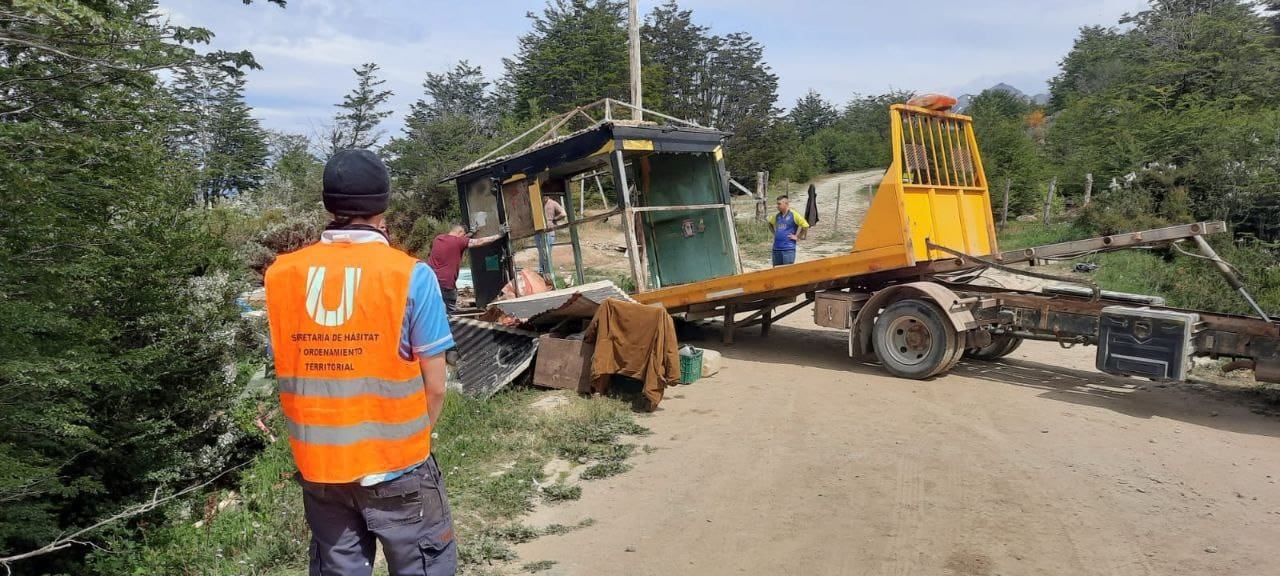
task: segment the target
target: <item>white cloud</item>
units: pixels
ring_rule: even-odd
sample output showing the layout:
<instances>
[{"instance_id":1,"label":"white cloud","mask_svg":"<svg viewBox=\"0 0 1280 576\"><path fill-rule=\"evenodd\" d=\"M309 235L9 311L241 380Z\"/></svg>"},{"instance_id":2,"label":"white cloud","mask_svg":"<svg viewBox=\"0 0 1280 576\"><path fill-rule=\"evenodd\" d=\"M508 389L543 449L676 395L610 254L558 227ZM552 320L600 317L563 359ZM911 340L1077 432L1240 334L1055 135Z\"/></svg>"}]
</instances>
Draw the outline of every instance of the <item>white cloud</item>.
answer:
<instances>
[{"instance_id":1,"label":"white cloud","mask_svg":"<svg viewBox=\"0 0 1280 576\"><path fill-rule=\"evenodd\" d=\"M970 93L1004 80L1031 94L1041 91L1072 44L1079 27L1094 24L1113 25L1121 14L1144 9L1144 0L991 0L962 3L951 0L918 0L912 3L827 0L683 0L680 5L694 11L696 20L719 33L747 30L765 46L766 58L780 77L780 104L787 107L811 87L838 103L857 93L878 93L894 88ZM267 127L307 133L333 116L334 106L355 83L352 68L371 60L381 65L398 116L385 126L391 134L399 130L400 117L419 96L426 71L442 71L463 58L482 66L492 79L501 75L501 59L515 52L517 37L529 30L525 12L541 10L543 0L486 0L478 3L441 0L292 0L284 11L261 0L248 7L229 0L162 0L162 11L177 23L205 26L217 32L214 48L253 51L265 70L251 72L246 95ZM641 0L641 11L646 12L660 0Z\"/></svg>"}]
</instances>

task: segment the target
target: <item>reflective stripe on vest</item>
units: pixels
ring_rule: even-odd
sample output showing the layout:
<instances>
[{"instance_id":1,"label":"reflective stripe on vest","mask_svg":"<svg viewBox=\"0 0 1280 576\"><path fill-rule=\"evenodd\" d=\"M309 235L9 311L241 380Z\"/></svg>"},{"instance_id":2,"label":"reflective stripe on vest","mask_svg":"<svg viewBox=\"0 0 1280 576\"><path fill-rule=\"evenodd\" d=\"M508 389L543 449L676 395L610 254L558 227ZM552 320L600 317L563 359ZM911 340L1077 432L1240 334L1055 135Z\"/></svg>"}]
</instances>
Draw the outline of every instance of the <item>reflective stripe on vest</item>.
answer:
<instances>
[{"instance_id":1,"label":"reflective stripe on vest","mask_svg":"<svg viewBox=\"0 0 1280 576\"><path fill-rule=\"evenodd\" d=\"M390 382L377 378L363 377L343 380L322 378L300 378L296 377L278 378L279 392L284 393L329 398L348 398L366 394L371 394L386 398L402 398L413 395L423 390L423 380L420 373L414 377L403 382Z\"/></svg>"},{"instance_id":2,"label":"reflective stripe on vest","mask_svg":"<svg viewBox=\"0 0 1280 576\"><path fill-rule=\"evenodd\" d=\"M395 441L413 437L429 425L429 415L425 414L416 419L398 424L376 423L368 422L351 426L325 426L300 424L287 418L287 426L291 437L301 443L320 445L349 445L365 440L374 439Z\"/></svg>"},{"instance_id":3,"label":"reflective stripe on vest","mask_svg":"<svg viewBox=\"0 0 1280 576\"><path fill-rule=\"evenodd\" d=\"M430 453L429 409L418 361L400 358L399 348L412 270L417 260L382 243L320 243L279 257L266 273L267 306L281 400L296 464L305 480L321 483L354 483L365 476L401 470L426 460Z\"/></svg>"}]
</instances>

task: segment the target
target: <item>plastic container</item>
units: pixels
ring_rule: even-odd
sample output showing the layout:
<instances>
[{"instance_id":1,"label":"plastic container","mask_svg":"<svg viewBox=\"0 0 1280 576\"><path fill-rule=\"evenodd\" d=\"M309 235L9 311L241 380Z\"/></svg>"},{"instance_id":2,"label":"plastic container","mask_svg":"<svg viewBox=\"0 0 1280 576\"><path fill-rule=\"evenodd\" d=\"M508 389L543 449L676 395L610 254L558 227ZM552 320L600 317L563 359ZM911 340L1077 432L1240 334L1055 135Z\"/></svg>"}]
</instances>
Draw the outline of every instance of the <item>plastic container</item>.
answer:
<instances>
[{"instance_id":1,"label":"plastic container","mask_svg":"<svg viewBox=\"0 0 1280 576\"><path fill-rule=\"evenodd\" d=\"M689 347L681 349L680 355L681 377L681 383L686 384L692 384L701 378L703 363L703 351L696 348Z\"/></svg>"}]
</instances>

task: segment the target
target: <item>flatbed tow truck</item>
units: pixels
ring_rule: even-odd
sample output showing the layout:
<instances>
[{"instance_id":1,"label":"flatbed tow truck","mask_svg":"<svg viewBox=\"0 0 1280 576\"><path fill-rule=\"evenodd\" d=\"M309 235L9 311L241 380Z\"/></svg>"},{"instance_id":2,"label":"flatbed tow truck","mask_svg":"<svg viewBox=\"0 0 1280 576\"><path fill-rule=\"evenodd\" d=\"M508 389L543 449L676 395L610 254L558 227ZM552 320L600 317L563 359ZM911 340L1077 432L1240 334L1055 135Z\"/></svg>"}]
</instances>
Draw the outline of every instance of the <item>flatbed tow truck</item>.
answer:
<instances>
[{"instance_id":1,"label":"flatbed tow truck","mask_svg":"<svg viewBox=\"0 0 1280 576\"><path fill-rule=\"evenodd\" d=\"M1108 373L1162 380L1185 380L1193 356L1233 359L1236 367L1253 368L1258 381L1280 382L1280 327L1259 308L1202 236L1227 231L1223 222L1203 222L1004 252L999 251L987 181L970 117L916 106L896 105L891 108L893 158L849 254L636 293L633 297L693 320L722 317L724 340L732 344L735 330L758 325L767 336L772 322L813 305L816 325L847 330L850 357L878 360L888 372L903 378L924 379L947 373L963 358L994 360L1011 353L1025 339L1098 346L1096 368ZM1252 317L1170 308L1158 297L1103 292L1093 284L1006 267L1131 248L1160 246L1191 240L1259 314ZM994 267L1079 285L1031 293L970 283L986 269Z\"/></svg>"},{"instance_id":2,"label":"flatbed tow truck","mask_svg":"<svg viewBox=\"0 0 1280 576\"><path fill-rule=\"evenodd\" d=\"M1230 359L1232 368L1252 368L1258 381L1280 382L1280 324L1271 320L1203 237L1228 231L1223 222L1202 222L1003 252L999 250L987 180L971 119L925 101L890 107L893 157L849 254L752 272L742 272L722 145L725 133L607 99L550 119L449 178L457 181L460 205L475 233L498 234L500 224L511 230L507 242L470 250L478 306L486 306L509 284L517 291L515 245L564 229L570 233L579 283L585 277L579 227L613 217L624 234L636 301L660 306L691 321L723 317L723 339L731 344L736 330L758 325L767 336L773 321L813 306L816 325L847 331L849 356L876 360L895 376L922 380L947 373L963 358L994 361L1029 339L1098 346L1096 367L1107 373L1161 380L1184 380L1194 356ZM1157 297L1106 292L1089 282L1010 267L1133 248L1164 246L1190 241L1256 311L1256 317L1171 308ZM602 173L610 175L618 204L590 216L567 201L568 223L546 222L542 208L542 195L562 195L571 201L574 183L584 207L587 180L593 178L603 197ZM990 267L1066 283L1037 292L993 287L972 282ZM541 128L547 132L526 150L504 156L497 155ZM637 121L616 120L612 111L628 108L639 113ZM560 134L585 118L588 125L569 134ZM662 119L666 124L643 121L645 115Z\"/></svg>"}]
</instances>

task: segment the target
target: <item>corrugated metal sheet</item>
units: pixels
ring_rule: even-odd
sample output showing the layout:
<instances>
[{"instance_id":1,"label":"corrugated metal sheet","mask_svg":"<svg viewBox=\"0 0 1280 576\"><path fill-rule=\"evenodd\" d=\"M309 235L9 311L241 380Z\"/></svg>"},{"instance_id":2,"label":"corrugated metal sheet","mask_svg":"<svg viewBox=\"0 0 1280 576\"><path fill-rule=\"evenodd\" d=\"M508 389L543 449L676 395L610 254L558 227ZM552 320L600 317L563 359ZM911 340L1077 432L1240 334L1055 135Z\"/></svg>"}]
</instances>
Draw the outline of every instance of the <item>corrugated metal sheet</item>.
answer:
<instances>
[{"instance_id":1,"label":"corrugated metal sheet","mask_svg":"<svg viewBox=\"0 0 1280 576\"><path fill-rule=\"evenodd\" d=\"M504 327L493 323L467 319L449 318L450 325L458 353L458 359L455 367L458 384L462 391L471 396L487 398L514 381L531 366L538 347L538 334Z\"/></svg>"},{"instance_id":2,"label":"corrugated metal sheet","mask_svg":"<svg viewBox=\"0 0 1280 576\"><path fill-rule=\"evenodd\" d=\"M519 323L545 323L553 318L568 317L562 314L558 316L552 314L563 309L566 313L576 309L575 317L591 317L594 313L594 305L583 309L583 304L597 305L610 298L633 302L632 298L610 281L602 281L577 287L542 293L519 298L491 303L485 317L495 320L503 317L515 319Z\"/></svg>"}]
</instances>

